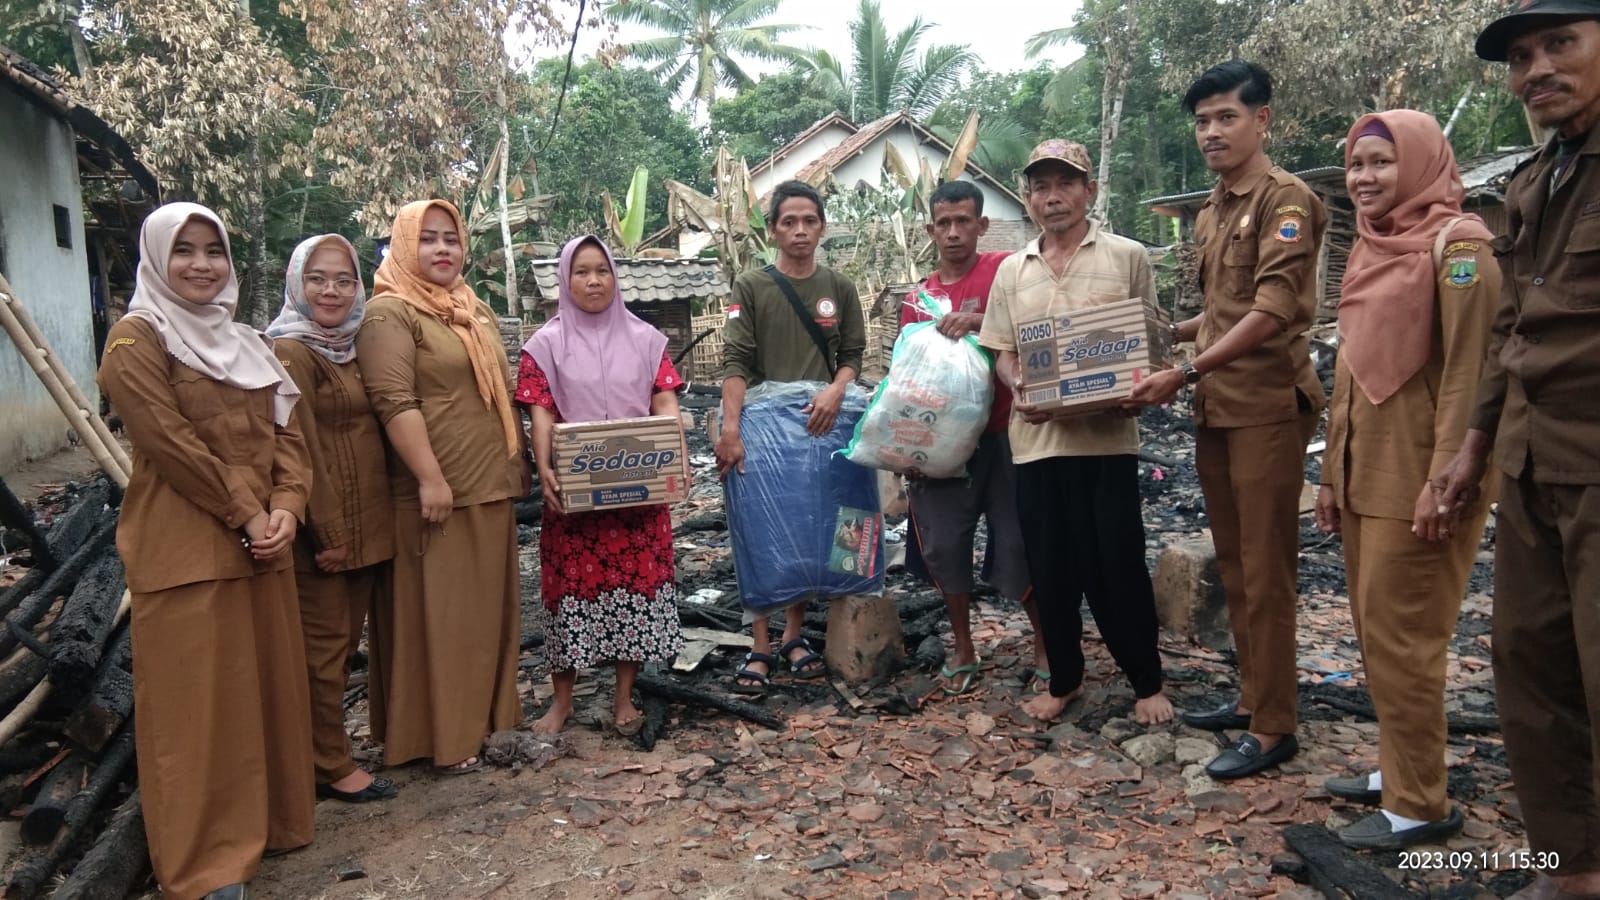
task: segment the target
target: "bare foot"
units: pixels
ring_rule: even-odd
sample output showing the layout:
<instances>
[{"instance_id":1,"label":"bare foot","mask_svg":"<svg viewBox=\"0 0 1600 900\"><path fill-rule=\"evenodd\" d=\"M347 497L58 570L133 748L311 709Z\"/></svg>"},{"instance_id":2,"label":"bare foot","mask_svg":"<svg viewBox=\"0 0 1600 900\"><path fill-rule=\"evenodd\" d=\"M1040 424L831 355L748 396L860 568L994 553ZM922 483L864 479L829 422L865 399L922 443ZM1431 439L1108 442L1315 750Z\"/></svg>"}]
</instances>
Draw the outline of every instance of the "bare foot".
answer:
<instances>
[{"instance_id":1,"label":"bare foot","mask_svg":"<svg viewBox=\"0 0 1600 900\"><path fill-rule=\"evenodd\" d=\"M620 730L626 730L637 720L642 717L642 712L636 708L629 699L619 697L614 706L614 724Z\"/></svg>"},{"instance_id":2,"label":"bare foot","mask_svg":"<svg viewBox=\"0 0 1600 900\"><path fill-rule=\"evenodd\" d=\"M529 729L532 734L545 736L554 735L562 731L567 720L572 712L571 705L565 706L553 702L548 711L530 725Z\"/></svg>"},{"instance_id":3,"label":"bare foot","mask_svg":"<svg viewBox=\"0 0 1600 900\"><path fill-rule=\"evenodd\" d=\"M1170 722L1174 717L1174 710L1170 702L1161 691L1151 696L1136 700L1134 712L1134 718L1139 724L1152 725Z\"/></svg>"},{"instance_id":4,"label":"bare foot","mask_svg":"<svg viewBox=\"0 0 1600 900\"><path fill-rule=\"evenodd\" d=\"M357 769L352 773L330 784L333 789L346 793L358 793L372 784L374 780L372 775L361 769Z\"/></svg>"},{"instance_id":5,"label":"bare foot","mask_svg":"<svg viewBox=\"0 0 1600 900\"><path fill-rule=\"evenodd\" d=\"M1029 717L1042 722L1052 722L1060 718L1070 704L1083 696L1084 689L1082 685L1064 697L1055 697L1049 694L1040 694L1023 705L1022 712Z\"/></svg>"}]
</instances>

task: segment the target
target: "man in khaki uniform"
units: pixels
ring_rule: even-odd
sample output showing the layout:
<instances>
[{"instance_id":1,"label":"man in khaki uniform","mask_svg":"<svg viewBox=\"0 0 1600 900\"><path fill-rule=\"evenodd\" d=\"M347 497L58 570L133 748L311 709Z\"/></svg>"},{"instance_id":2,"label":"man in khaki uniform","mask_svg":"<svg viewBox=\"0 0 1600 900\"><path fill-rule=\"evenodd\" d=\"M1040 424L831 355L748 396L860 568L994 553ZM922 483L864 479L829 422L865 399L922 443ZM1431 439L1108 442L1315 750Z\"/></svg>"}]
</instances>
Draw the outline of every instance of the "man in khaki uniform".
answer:
<instances>
[{"instance_id":1,"label":"man in khaki uniform","mask_svg":"<svg viewBox=\"0 0 1600 900\"><path fill-rule=\"evenodd\" d=\"M1480 58L1509 63L1510 91L1522 98L1533 121L1556 132L1539 153L1515 173L1507 190L1508 232L1494 242L1503 268L1503 289L1471 428L1456 459L1435 481L1445 511L1474 501L1491 453L1503 475L1497 519L1493 651L1498 713L1531 853L1516 864L1545 872L1515 898L1600 898L1600 799L1597 795L1597 738L1600 734L1600 391L1600 0L1523 0L1514 11L1490 24L1476 40Z\"/></svg>"},{"instance_id":2,"label":"man in khaki uniform","mask_svg":"<svg viewBox=\"0 0 1600 900\"><path fill-rule=\"evenodd\" d=\"M1303 182L1274 165L1263 150L1270 120L1271 81L1264 69L1244 61L1230 61L1209 69L1188 91L1183 105L1194 114L1196 140L1219 182L1198 217L1195 236L1202 248L1201 275L1205 291L1203 315L1174 326L1177 340L1196 340L1200 354L1180 369L1154 374L1135 390L1129 405L1168 403L1186 383L1195 385L1196 462L1226 593L1240 672L1239 701L1212 712L1183 714L1186 724L1211 730L1248 729L1235 746L1223 751L1206 768L1213 779L1239 778L1277 765L1297 753L1296 607L1299 511L1305 451L1325 396L1309 359L1308 331L1315 308L1318 247L1328 220L1322 204Z\"/></svg>"}]
</instances>

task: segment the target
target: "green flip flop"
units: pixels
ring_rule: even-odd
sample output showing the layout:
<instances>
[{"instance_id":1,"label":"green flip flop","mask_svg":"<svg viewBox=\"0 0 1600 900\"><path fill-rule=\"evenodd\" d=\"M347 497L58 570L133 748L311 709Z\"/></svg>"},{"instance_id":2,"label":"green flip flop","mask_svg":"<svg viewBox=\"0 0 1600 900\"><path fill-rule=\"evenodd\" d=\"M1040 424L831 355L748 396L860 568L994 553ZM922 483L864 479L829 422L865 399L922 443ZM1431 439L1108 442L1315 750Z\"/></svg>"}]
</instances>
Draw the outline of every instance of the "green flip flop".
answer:
<instances>
[{"instance_id":1,"label":"green flip flop","mask_svg":"<svg viewBox=\"0 0 1600 900\"><path fill-rule=\"evenodd\" d=\"M940 676L945 679L961 679L955 688L948 685L942 687L944 693L948 696L957 696L966 694L972 691L975 685L982 662L981 657L973 663L952 668L947 665L941 667Z\"/></svg>"}]
</instances>

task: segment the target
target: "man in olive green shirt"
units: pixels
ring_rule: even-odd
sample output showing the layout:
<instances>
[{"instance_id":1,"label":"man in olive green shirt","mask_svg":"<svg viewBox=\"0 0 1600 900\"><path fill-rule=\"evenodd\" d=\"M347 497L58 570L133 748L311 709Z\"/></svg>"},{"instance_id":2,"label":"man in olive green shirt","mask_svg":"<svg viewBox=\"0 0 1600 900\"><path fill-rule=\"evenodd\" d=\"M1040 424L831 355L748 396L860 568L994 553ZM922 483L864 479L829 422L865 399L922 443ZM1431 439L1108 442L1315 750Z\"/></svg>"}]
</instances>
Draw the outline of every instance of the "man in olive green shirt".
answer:
<instances>
[{"instance_id":1,"label":"man in olive green shirt","mask_svg":"<svg viewBox=\"0 0 1600 900\"><path fill-rule=\"evenodd\" d=\"M742 475L745 450L739 431L746 387L768 381L818 381L826 384L808 407L807 431L820 437L831 432L847 387L859 373L865 344L865 327L857 291L848 278L816 262L815 253L826 229L823 199L814 188L803 182L785 181L773 190L769 220L780 251L774 267L742 273L734 282L725 328L721 428L715 449L719 470L724 478L736 467ZM817 678L825 673L823 658L801 637L805 603L789 606L780 654L800 678ZM753 620L753 647L735 678L734 691L761 694L778 659L772 656L766 616ZM803 310L795 309L781 286L780 279L791 287ZM800 316L801 310L816 324L820 343Z\"/></svg>"}]
</instances>

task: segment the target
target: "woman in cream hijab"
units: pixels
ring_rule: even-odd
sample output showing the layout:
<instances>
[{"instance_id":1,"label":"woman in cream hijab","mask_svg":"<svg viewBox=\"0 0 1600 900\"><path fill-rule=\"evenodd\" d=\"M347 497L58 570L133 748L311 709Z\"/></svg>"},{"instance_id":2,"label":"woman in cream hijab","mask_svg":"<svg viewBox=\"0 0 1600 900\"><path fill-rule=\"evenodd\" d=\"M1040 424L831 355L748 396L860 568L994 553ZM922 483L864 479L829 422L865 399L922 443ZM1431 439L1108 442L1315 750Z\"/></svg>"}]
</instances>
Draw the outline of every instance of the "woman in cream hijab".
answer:
<instances>
[{"instance_id":1,"label":"woman in cream hijab","mask_svg":"<svg viewBox=\"0 0 1600 900\"><path fill-rule=\"evenodd\" d=\"M165 897L241 899L264 853L305 846L313 836L313 786L308 691L291 551L307 503L310 472L308 452L295 414L299 393L260 334L231 320L238 295L225 228L214 212L195 204L175 203L158 208L143 224L136 288L127 314L108 334L98 382L125 423L135 462L119 520L117 541L132 598L137 758L150 857Z\"/></svg>"},{"instance_id":2,"label":"woman in cream hijab","mask_svg":"<svg viewBox=\"0 0 1600 900\"><path fill-rule=\"evenodd\" d=\"M520 586L513 501L527 492L530 477L508 391L509 370L494 314L462 280L466 231L456 209L444 201L417 201L402 208L395 221L389 253L375 274L375 290L356 341L357 361L372 405L388 436L391 495L395 507L396 543L392 595L380 597L371 612L370 722L373 738L384 742L387 765L428 758L439 774L460 774L481 768L480 751L489 733L516 727L522 715L515 683L520 642Z\"/></svg>"},{"instance_id":3,"label":"woman in cream hijab","mask_svg":"<svg viewBox=\"0 0 1600 900\"><path fill-rule=\"evenodd\" d=\"M300 416L315 471L306 524L293 548L312 700L312 721L318 797L356 803L388 799L398 794L393 784L355 767L343 716L348 658L359 642L368 606L389 584L389 562L394 555L393 520L380 426L370 406L355 360L355 341L366 305L355 248L340 235L320 235L301 242L291 255L286 275L283 308L268 329L277 357L304 394Z\"/></svg>"}]
</instances>

